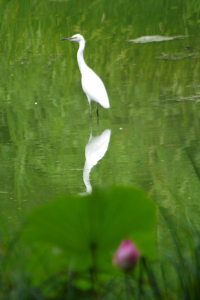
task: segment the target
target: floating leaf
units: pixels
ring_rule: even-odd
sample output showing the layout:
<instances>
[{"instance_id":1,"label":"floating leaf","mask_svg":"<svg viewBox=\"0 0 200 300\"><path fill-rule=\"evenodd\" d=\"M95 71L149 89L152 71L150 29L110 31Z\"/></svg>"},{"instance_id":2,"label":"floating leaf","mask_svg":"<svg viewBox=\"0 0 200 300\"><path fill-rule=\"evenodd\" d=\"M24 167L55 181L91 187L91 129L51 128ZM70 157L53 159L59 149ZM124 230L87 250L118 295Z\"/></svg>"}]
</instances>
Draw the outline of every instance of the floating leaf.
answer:
<instances>
[{"instance_id":1,"label":"floating leaf","mask_svg":"<svg viewBox=\"0 0 200 300\"><path fill-rule=\"evenodd\" d=\"M154 236L153 231L155 224L155 216L156 208L154 203L142 192L136 189L129 187L109 187L111 188L98 189L94 190L91 195L84 196L78 196L64 195L38 208L29 215L28 223L23 230L22 235L23 239L30 244L44 243L61 248L65 251L67 263L72 264L75 270L87 270L95 264L98 270L112 270L111 259L114 252L123 238L132 238L142 253L152 258L154 254Z\"/></svg>"},{"instance_id":2,"label":"floating leaf","mask_svg":"<svg viewBox=\"0 0 200 300\"><path fill-rule=\"evenodd\" d=\"M158 57L154 57L157 59L168 60L178 60L189 57L195 58L199 55L200 55L199 51L198 53L187 53L186 52L182 53L168 54L162 53L162 56Z\"/></svg>"},{"instance_id":3,"label":"floating leaf","mask_svg":"<svg viewBox=\"0 0 200 300\"><path fill-rule=\"evenodd\" d=\"M187 36L178 36L172 37L156 36L145 36L135 39L131 40L127 40L127 42L140 43L144 43L157 42L170 41L176 39L183 39L189 37Z\"/></svg>"},{"instance_id":4,"label":"floating leaf","mask_svg":"<svg viewBox=\"0 0 200 300\"><path fill-rule=\"evenodd\" d=\"M200 102L200 95L192 95L194 96L182 97L175 99L166 99L169 101L178 101L176 102L185 101L191 101Z\"/></svg>"}]
</instances>

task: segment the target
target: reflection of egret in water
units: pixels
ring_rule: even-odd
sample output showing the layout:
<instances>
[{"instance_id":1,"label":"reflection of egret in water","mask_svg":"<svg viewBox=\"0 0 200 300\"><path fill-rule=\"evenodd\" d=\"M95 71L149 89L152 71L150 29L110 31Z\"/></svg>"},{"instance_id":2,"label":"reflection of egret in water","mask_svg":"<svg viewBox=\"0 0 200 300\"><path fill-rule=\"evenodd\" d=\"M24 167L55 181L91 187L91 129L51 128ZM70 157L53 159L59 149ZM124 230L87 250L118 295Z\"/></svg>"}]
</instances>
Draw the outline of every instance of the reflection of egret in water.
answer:
<instances>
[{"instance_id":1,"label":"reflection of egret in water","mask_svg":"<svg viewBox=\"0 0 200 300\"><path fill-rule=\"evenodd\" d=\"M86 186L87 193L91 193L92 191L92 187L90 183L90 179L89 178L91 170L105 154L108 148L109 143L111 134L111 130L107 129L100 135L96 137L92 137L92 130L90 136L88 143L85 148L85 155L86 159L84 167L83 175L83 179Z\"/></svg>"}]
</instances>

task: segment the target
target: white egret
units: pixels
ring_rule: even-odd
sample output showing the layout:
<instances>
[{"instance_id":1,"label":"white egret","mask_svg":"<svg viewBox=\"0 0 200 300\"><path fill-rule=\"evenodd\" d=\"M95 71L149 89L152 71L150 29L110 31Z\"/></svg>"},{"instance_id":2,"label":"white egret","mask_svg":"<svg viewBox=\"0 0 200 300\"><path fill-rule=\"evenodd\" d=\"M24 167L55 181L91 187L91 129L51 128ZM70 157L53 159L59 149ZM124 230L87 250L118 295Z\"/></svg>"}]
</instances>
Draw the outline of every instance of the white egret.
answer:
<instances>
[{"instance_id":1,"label":"white egret","mask_svg":"<svg viewBox=\"0 0 200 300\"><path fill-rule=\"evenodd\" d=\"M90 118L92 113L91 106L91 102L92 100L96 102L97 106L97 118L98 116L98 103L104 107L105 108L110 108L110 106L108 96L104 85L101 79L95 74L93 70L88 67L84 60L85 39L84 39L82 35L78 34L75 35L69 38L62 39L61 41L66 40L77 42L79 43L79 48L77 54L77 59L81 75L82 75L82 87L88 99L90 107Z\"/></svg>"}]
</instances>

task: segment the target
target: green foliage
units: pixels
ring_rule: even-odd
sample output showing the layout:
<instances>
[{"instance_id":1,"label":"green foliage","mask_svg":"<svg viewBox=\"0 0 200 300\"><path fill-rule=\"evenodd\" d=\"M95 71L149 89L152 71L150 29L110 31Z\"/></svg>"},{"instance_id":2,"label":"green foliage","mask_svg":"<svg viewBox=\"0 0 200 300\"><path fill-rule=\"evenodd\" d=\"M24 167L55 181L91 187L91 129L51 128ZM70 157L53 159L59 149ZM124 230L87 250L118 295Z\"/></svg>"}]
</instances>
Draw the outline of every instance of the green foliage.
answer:
<instances>
[{"instance_id":1,"label":"green foliage","mask_svg":"<svg viewBox=\"0 0 200 300\"><path fill-rule=\"evenodd\" d=\"M21 239L18 233L12 242L7 241L0 251L1 264L0 273L0 285L4 287L0 292L0 299L18 300L39 299L63 300L89 299L113 300L118 299L163 300L174 299L183 299L194 300L199 299L200 291L199 287L200 249L200 233L192 224L180 219L182 230L185 234L180 237L174 229L176 220L167 209L160 207L161 212L165 219L174 249L168 258L169 250L162 251L158 261L152 261L154 246L154 232L156 207L154 203L139 190L129 187L106 187L95 189L91 195L83 196L77 196L63 195L38 208L29 215L28 220L21 230ZM112 254L124 237L132 237L140 249L142 256L135 271L130 273L117 272L111 264Z\"/></svg>"},{"instance_id":2,"label":"green foliage","mask_svg":"<svg viewBox=\"0 0 200 300\"><path fill-rule=\"evenodd\" d=\"M155 224L155 204L142 192L136 189L129 187L108 187L110 188L96 189L90 195L84 196L77 196L63 195L38 208L30 214L27 224L22 232L23 240L30 244L37 244L39 242L58 247L65 251L68 264L71 264L73 269L77 271L85 271L94 268L101 272L112 273L114 269L111 263L112 259L112 255L120 243L123 238L132 238L140 250L142 254L150 258L154 258L154 235L153 231Z\"/></svg>"}]
</instances>

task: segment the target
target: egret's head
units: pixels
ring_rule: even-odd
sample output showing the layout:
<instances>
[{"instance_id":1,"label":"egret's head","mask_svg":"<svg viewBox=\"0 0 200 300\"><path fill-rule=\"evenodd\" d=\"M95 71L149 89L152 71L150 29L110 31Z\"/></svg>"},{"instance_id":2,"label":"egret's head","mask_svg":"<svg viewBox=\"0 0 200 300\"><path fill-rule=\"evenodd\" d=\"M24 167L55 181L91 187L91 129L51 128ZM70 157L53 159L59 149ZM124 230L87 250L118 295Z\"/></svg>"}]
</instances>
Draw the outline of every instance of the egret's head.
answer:
<instances>
[{"instance_id":1,"label":"egret's head","mask_svg":"<svg viewBox=\"0 0 200 300\"><path fill-rule=\"evenodd\" d=\"M85 41L84 40L84 39L82 35L78 34L75 35L69 38L61 39L61 41L66 40L77 42Z\"/></svg>"}]
</instances>

